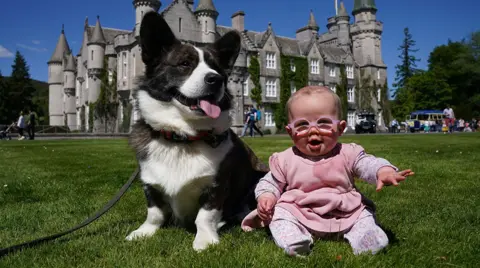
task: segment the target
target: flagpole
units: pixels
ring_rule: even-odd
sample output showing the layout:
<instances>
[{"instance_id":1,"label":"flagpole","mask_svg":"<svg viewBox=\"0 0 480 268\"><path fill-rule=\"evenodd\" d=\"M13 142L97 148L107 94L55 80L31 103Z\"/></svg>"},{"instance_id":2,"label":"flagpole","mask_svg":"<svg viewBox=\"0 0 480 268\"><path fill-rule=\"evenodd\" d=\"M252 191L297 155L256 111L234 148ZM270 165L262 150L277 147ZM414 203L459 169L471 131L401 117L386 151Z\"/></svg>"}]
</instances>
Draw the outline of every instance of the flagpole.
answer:
<instances>
[{"instance_id":1,"label":"flagpole","mask_svg":"<svg viewBox=\"0 0 480 268\"><path fill-rule=\"evenodd\" d=\"M338 14L338 5L337 0L335 0L335 10L337 16Z\"/></svg>"}]
</instances>

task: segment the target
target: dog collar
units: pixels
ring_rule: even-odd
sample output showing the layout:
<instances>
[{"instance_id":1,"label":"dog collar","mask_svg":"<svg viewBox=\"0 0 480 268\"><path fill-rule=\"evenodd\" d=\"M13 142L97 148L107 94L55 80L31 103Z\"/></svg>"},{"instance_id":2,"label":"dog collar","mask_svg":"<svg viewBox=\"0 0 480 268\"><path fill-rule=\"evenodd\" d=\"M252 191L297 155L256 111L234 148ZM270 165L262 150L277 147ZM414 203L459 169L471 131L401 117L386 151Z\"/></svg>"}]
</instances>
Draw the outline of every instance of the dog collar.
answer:
<instances>
[{"instance_id":1,"label":"dog collar","mask_svg":"<svg viewBox=\"0 0 480 268\"><path fill-rule=\"evenodd\" d=\"M214 148L218 147L220 144L228 138L228 130L220 134L213 134L212 130L208 131L206 130L198 131L197 134L193 136L189 135L180 135L173 131L161 130L157 130L158 134L166 140L177 142L190 143L196 141L203 140L209 145Z\"/></svg>"}]
</instances>

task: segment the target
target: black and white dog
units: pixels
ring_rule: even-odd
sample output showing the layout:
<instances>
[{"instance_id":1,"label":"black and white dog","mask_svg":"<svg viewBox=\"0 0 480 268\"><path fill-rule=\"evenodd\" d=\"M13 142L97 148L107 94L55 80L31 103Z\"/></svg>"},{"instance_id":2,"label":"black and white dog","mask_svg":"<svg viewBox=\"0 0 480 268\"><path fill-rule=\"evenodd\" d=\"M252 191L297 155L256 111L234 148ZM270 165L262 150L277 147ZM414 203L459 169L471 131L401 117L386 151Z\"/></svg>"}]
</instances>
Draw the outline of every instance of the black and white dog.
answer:
<instances>
[{"instance_id":1,"label":"black and white dog","mask_svg":"<svg viewBox=\"0 0 480 268\"><path fill-rule=\"evenodd\" d=\"M235 31L229 32L215 42L203 48L181 43L176 37L160 14L153 12L145 14L141 24L140 37L142 59L146 66L145 75L139 79L139 86L135 92L136 102L142 118L134 125L130 138L130 144L135 149L141 172L148 208L146 221L137 229L127 236L127 240L151 236L169 219L175 223L187 228L196 228L196 235L192 247L198 251L219 242L218 228L231 220L236 220L250 210L255 208L256 204L252 191L257 182L268 170L248 147L230 130L231 122L229 111L232 105L232 97L227 88L228 73L233 67L241 46L241 36Z\"/></svg>"}]
</instances>

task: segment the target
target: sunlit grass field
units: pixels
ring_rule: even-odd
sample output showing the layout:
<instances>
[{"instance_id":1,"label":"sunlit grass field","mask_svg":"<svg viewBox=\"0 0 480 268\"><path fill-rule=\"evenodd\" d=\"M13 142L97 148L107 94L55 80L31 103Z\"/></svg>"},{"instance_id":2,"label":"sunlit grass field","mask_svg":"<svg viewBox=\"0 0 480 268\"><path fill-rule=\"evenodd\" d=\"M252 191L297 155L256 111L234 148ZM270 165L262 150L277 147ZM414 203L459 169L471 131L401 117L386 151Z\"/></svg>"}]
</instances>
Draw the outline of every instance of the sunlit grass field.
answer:
<instances>
[{"instance_id":1,"label":"sunlit grass field","mask_svg":"<svg viewBox=\"0 0 480 268\"><path fill-rule=\"evenodd\" d=\"M373 256L369 255L355 256L347 242L317 241L310 256L304 259L288 257L277 247L263 228L246 234L238 227L222 232L220 243L199 254L192 249L194 234L172 227L161 229L151 238L133 242L125 241L126 235L142 223L146 215L145 199L138 180L114 208L97 221L83 229L58 240L0 258L0 267L243 267L478 267L480 252L480 181L479 177L480 157L480 134L446 135L364 135L343 137L342 142L360 143L368 152L389 160L400 168L412 168L417 174L398 187L388 187L377 193L374 186L359 182L359 189L377 204L377 218L389 235L391 244L385 251ZM135 157L126 140L95 140L41 141L0 141L0 248L62 231L84 220L109 201L125 182L136 167ZM287 137L245 138L245 140L265 162L273 152L287 148L291 143Z\"/></svg>"}]
</instances>

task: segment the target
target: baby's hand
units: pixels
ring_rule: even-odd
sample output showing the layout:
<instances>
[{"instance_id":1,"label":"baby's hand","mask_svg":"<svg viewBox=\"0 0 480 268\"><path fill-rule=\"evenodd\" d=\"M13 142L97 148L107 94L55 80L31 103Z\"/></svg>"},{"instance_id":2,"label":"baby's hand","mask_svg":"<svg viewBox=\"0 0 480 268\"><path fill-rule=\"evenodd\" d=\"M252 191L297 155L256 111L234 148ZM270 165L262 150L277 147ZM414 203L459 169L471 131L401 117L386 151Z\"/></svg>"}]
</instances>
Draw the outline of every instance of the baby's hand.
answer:
<instances>
[{"instance_id":1,"label":"baby's hand","mask_svg":"<svg viewBox=\"0 0 480 268\"><path fill-rule=\"evenodd\" d=\"M269 221L272 220L274 207L277 201L275 196L271 193L266 192L268 193L264 193L259 196L257 201L258 201L257 207L258 213L260 218L265 221Z\"/></svg>"},{"instance_id":2,"label":"baby's hand","mask_svg":"<svg viewBox=\"0 0 480 268\"><path fill-rule=\"evenodd\" d=\"M394 168L388 167L383 167L378 170L377 175L377 186L376 191L380 191L384 185L389 185L394 184L392 185L398 186L398 183L405 180L407 178L406 177L414 175L414 172L413 172L409 169L398 172L393 169Z\"/></svg>"}]
</instances>

